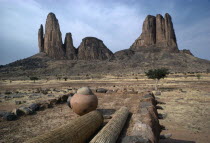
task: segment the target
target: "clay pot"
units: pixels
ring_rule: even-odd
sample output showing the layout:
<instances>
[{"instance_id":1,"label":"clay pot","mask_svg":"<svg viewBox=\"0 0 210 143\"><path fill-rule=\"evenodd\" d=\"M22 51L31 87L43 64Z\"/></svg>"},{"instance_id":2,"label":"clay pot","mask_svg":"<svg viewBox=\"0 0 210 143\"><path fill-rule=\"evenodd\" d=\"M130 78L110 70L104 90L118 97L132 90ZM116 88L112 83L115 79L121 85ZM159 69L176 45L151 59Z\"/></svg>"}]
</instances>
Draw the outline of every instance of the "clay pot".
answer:
<instances>
[{"instance_id":1,"label":"clay pot","mask_svg":"<svg viewBox=\"0 0 210 143\"><path fill-rule=\"evenodd\" d=\"M73 94L75 95L71 98L70 103L73 110L76 114L80 115L80 116L85 114L96 109L98 104L98 100L97 96L93 94L92 95L88 94L90 95L86 95L77 93L75 94Z\"/></svg>"}]
</instances>

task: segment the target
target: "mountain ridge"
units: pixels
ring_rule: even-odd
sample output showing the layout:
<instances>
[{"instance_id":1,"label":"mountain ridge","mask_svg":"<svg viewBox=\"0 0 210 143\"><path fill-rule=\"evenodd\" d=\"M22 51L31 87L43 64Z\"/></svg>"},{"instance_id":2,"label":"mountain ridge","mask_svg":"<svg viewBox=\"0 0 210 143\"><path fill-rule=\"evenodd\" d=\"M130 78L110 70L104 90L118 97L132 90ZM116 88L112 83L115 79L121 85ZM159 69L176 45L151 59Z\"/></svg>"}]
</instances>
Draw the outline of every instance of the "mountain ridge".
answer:
<instances>
[{"instance_id":1,"label":"mountain ridge","mask_svg":"<svg viewBox=\"0 0 210 143\"><path fill-rule=\"evenodd\" d=\"M44 76L53 76L61 74L68 76L74 75L109 74L116 74L143 73L148 70L151 69L164 67L169 69L172 73L179 72L210 72L210 61L208 60L200 59L196 57L188 50L179 50L171 16L167 12L164 17L158 13L156 16L149 15L146 17L142 27L142 32L140 35L128 49L124 49L113 53L103 42L103 41L95 37L84 37L77 49L73 44L72 34L70 32L66 33L64 42L62 41L59 23L54 13L49 13L46 20L45 31L42 24L38 30L38 41L39 53L31 57L8 64L0 67L0 78L8 77L6 78L19 77L25 77L33 75Z\"/></svg>"}]
</instances>

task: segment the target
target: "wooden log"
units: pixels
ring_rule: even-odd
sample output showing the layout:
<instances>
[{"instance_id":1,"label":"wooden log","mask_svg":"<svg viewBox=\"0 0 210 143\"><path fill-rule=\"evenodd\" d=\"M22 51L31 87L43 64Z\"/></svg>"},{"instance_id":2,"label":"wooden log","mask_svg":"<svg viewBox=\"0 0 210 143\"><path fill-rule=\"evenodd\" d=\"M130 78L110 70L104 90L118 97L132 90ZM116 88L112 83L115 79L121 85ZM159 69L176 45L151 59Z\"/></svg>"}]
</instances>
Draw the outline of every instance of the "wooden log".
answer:
<instances>
[{"instance_id":1,"label":"wooden log","mask_svg":"<svg viewBox=\"0 0 210 143\"><path fill-rule=\"evenodd\" d=\"M127 108L125 107L121 107L121 109L120 109L115 113L113 117L107 124L90 142L91 143L114 143L116 142L119 135L126 121L129 114L129 112Z\"/></svg>"},{"instance_id":2,"label":"wooden log","mask_svg":"<svg viewBox=\"0 0 210 143\"><path fill-rule=\"evenodd\" d=\"M102 114L98 111L93 111L89 113L79 117L71 121L67 124L59 128L53 130L47 133L34 138L28 141L27 143L70 143L83 143L89 141L91 136L93 136L95 132L99 129L103 122L103 118Z\"/></svg>"}]
</instances>

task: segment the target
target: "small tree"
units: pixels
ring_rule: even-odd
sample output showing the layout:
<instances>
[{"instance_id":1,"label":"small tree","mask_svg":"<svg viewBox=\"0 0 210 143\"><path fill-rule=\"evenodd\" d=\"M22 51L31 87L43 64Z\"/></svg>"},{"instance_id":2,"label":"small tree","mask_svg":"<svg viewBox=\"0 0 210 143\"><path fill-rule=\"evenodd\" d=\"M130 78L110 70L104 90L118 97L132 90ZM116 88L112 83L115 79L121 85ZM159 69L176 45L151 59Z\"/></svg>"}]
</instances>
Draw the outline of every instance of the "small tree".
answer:
<instances>
[{"instance_id":1,"label":"small tree","mask_svg":"<svg viewBox=\"0 0 210 143\"><path fill-rule=\"evenodd\" d=\"M62 78L66 81L67 81L68 77L66 77Z\"/></svg>"},{"instance_id":2,"label":"small tree","mask_svg":"<svg viewBox=\"0 0 210 143\"><path fill-rule=\"evenodd\" d=\"M33 80L35 84L35 80L36 80L40 79L37 77L30 77L30 80Z\"/></svg>"},{"instance_id":3,"label":"small tree","mask_svg":"<svg viewBox=\"0 0 210 143\"><path fill-rule=\"evenodd\" d=\"M197 74L196 76L198 80L201 79L201 74Z\"/></svg>"},{"instance_id":4,"label":"small tree","mask_svg":"<svg viewBox=\"0 0 210 143\"><path fill-rule=\"evenodd\" d=\"M152 79L156 80L155 86L155 90L157 90L157 86L160 79L163 78L164 79L169 73L168 69L164 68L160 68L162 69L153 69L155 70L151 69L147 72L145 72L146 76L150 79Z\"/></svg>"}]
</instances>

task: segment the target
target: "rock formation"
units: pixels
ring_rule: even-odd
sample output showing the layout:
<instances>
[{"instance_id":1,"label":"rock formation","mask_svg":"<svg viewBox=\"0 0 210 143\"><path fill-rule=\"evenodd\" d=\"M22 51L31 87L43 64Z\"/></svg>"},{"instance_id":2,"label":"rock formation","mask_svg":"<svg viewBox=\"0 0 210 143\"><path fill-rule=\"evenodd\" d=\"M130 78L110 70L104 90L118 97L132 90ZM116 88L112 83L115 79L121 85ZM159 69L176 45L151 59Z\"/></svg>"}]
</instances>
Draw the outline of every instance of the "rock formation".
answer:
<instances>
[{"instance_id":1,"label":"rock formation","mask_svg":"<svg viewBox=\"0 0 210 143\"><path fill-rule=\"evenodd\" d=\"M62 39L59 24L57 19L54 13L49 13L47 17L46 24L45 23L45 28L44 45L44 52L50 57L54 59L64 59L65 54L64 53L63 45L62 44Z\"/></svg>"},{"instance_id":2,"label":"rock formation","mask_svg":"<svg viewBox=\"0 0 210 143\"><path fill-rule=\"evenodd\" d=\"M184 49L179 51L182 53L184 53L189 55L194 56L191 52L190 50Z\"/></svg>"},{"instance_id":3,"label":"rock formation","mask_svg":"<svg viewBox=\"0 0 210 143\"><path fill-rule=\"evenodd\" d=\"M130 48L131 50L138 51L144 51L148 49L155 49L173 52L179 52L178 47L176 42L176 38L171 17L168 13L166 13L164 19L159 13L156 17L149 15L147 16L143 24L142 31L142 33L138 39L137 37L137 39Z\"/></svg>"},{"instance_id":4,"label":"rock formation","mask_svg":"<svg viewBox=\"0 0 210 143\"><path fill-rule=\"evenodd\" d=\"M154 45L156 42L156 21L155 23L156 18L154 16L148 15L146 18L146 19L143 24L142 34L141 34L139 38L140 40L139 39L139 43L141 46L145 46Z\"/></svg>"},{"instance_id":5,"label":"rock formation","mask_svg":"<svg viewBox=\"0 0 210 143\"><path fill-rule=\"evenodd\" d=\"M114 58L118 60L125 60L134 59L140 61L145 61L149 60L159 53L159 57L155 58L161 58L170 57L170 53L180 53L184 54L193 55L189 50L179 50L177 45L176 38L171 17L167 12L164 17L159 14L155 16L149 15L146 18L143 24L142 31L141 35L137 39L129 49L119 51L114 54L106 47L102 40L98 39L94 37L88 37L84 38L78 48L76 49L73 44L72 33L66 33L64 44L63 45L59 24L55 14L49 13L46 20L45 29L45 35L44 33L43 26L41 25L38 32L38 39L39 51L46 53L50 57L54 59L58 59L81 60L108 60ZM151 55L146 56L146 53L148 53Z\"/></svg>"},{"instance_id":6,"label":"rock formation","mask_svg":"<svg viewBox=\"0 0 210 143\"><path fill-rule=\"evenodd\" d=\"M44 35L43 30L43 25L41 24L39 29L38 32L38 40L39 52L44 52L44 38L43 35L44 37L43 33Z\"/></svg>"},{"instance_id":7,"label":"rock formation","mask_svg":"<svg viewBox=\"0 0 210 143\"><path fill-rule=\"evenodd\" d=\"M46 23L45 26L45 34L44 36L43 30L43 26L41 25L39 30L38 33L38 39L39 51L45 53L50 57L54 59L61 59L78 60L76 59L83 60L104 60L109 59L113 57L113 53L103 44L103 41L93 37L87 37L83 39L81 44L80 45L77 50L74 46L71 33L66 33L64 44L62 44L62 38L60 29L58 21L54 13L49 13L47 17Z\"/></svg>"},{"instance_id":8,"label":"rock formation","mask_svg":"<svg viewBox=\"0 0 210 143\"><path fill-rule=\"evenodd\" d=\"M76 60L77 58L77 51L75 47L73 46L73 42L71 33L66 33L66 35L64 45L64 50L66 58L72 60Z\"/></svg>"},{"instance_id":9,"label":"rock formation","mask_svg":"<svg viewBox=\"0 0 210 143\"><path fill-rule=\"evenodd\" d=\"M126 50L122 50L115 53L114 55L117 59L122 60L124 60L125 58L125 60L130 58L136 53L134 51L127 49Z\"/></svg>"},{"instance_id":10,"label":"rock formation","mask_svg":"<svg viewBox=\"0 0 210 143\"><path fill-rule=\"evenodd\" d=\"M79 47L78 48L78 59L83 60L102 60L111 59L113 55L113 53L104 45L103 41L94 37L87 37L83 39Z\"/></svg>"}]
</instances>

